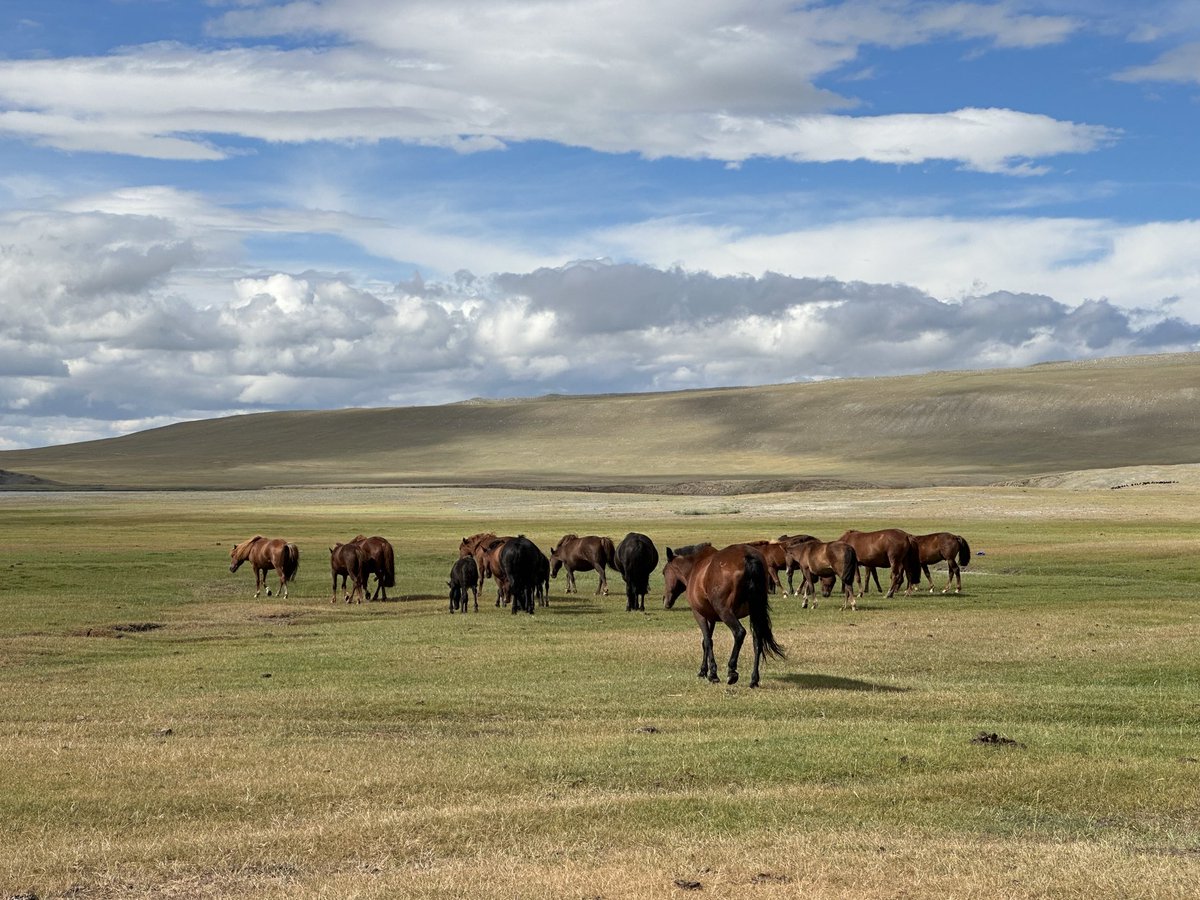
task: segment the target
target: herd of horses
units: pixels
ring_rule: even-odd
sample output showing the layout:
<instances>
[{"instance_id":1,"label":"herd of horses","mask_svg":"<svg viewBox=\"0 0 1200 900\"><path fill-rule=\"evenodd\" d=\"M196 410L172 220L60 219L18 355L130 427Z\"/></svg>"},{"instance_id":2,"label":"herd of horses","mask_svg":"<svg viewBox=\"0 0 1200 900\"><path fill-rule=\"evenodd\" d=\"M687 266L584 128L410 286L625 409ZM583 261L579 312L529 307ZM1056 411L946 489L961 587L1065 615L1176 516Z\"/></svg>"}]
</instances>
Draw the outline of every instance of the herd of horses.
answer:
<instances>
[{"instance_id":1,"label":"herd of horses","mask_svg":"<svg viewBox=\"0 0 1200 900\"><path fill-rule=\"evenodd\" d=\"M943 593L961 591L961 570L972 559L968 541L948 531L915 536L897 527L867 532L849 530L829 543L807 534L737 543L719 549L707 542L665 551L663 602L668 610L685 593L701 634L702 660L699 677L719 681L713 649L713 630L722 621L734 635L734 646L726 667L728 684L738 682L737 663L747 631L740 621L749 618L755 656L750 686L758 686L760 662L764 656L785 657L785 651L773 636L768 596L776 590L802 598L804 607L817 606L817 588L827 598L841 581L842 608L856 609L856 598L869 591L872 580L883 594L877 571L885 568L891 575L887 598L904 588L909 595L927 578L934 591L930 565L947 561L948 574ZM597 595L608 594L606 569L613 569L625 579L627 611L644 610L650 577L661 559L655 544L647 535L631 531L618 545L606 536L565 534L547 555L525 535L505 536L483 532L462 539L448 579L450 611L466 613L471 599L478 612L478 595L485 579L493 578L497 591L495 605L533 614L535 605L548 605L550 580L566 569L566 593L578 593L575 572L598 572ZM329 548L334 602L338 601L339 577L344 601L365 600L371 575L377 579L372 601L395 585L395 552L385 537L360 535ZM256 536L231 548L231 573L248 561L255 571L256 599L265 587L268 597L267 571L277 571L280 597L287 598L287 586L299 569L299 549L295 543ZM794 573L801 573L801 589L794 588ZM779 573L787 573L786 590Z\"/></svg>"}]
</instances>

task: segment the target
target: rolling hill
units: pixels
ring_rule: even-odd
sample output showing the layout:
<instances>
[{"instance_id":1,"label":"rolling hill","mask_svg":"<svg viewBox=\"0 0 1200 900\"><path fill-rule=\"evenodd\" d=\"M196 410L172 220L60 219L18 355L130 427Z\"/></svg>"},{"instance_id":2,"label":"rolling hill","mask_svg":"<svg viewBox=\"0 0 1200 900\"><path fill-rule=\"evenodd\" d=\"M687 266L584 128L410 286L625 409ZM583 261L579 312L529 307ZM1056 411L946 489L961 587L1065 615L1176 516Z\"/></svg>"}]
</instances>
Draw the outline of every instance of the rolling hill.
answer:
<instances>
[{"instance_id":1,"label":"rolling hill","mask_svg":"<svg viewBox=\"0 0 1200 900\"><path fill-rule=\"evenodd\" d=\"M1100 470L1121 469L1109 481L1179 467L1191 477L1200 462L1200 352L1046 364L1030 367L666 393L471 401L443 406L264 413L182 423L112 439L0 453L0 486L12 489L113 488L254 488L267 486L414 483L508 484L513 486L642 489L708 493L815 488L848 484L890 486L978 484L1028 479L1048 484Z\"/></svg>"}]
</instances>

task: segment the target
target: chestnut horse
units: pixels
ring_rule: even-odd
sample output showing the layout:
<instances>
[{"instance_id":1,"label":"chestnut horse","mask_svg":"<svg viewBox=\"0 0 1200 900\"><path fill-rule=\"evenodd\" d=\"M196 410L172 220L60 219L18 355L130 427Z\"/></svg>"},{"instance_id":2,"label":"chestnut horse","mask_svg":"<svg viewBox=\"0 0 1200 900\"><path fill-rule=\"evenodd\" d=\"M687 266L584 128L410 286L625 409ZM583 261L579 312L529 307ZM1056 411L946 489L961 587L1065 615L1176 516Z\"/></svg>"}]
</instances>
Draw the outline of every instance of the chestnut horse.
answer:
<instances>
[{"instance_id":1,"label":"chestnut horse","mask_svg":"<svg viewBox=\"0 0 1200 900\"><path fill-rule=\"evenodd\" d=\"M504 545L515 538L511 536L498 537L491 535L476 545L473 553L476 563L481 586L484 579L491 575L495 580L497 588L496 607L501 606L502 602L507 604L509 600L508 583L501 562L501 555Z\"/></svg>"},{"instance_id":2,"label":"chestnut horse","mask_svg":"<svg viewBox=\"0 0 1200 900\"><path fill-rule=\"evenodd\" d=\"M758 687L760 662L764 654L784 659L785 653L772 634L767 587L766 564L759 550L743 544L735 544L721 550L705 545L691 554L677 555L668 547L666 551L668 561L663 572L667 587L664 596L664 607L671 608L685 584L689 604L702 635L702 663L698 675L714 683L719 681L713 648L713 630L717 621L723 621L733 633L734 645L727 666L728 684L738 682L737 662L746 631L739 620L749 616L754 646L754 661L750 687Z\"/></svg>"},{"instance_id":3,"label":"chestnut horse","mask_svg":"<svg viewBox=\"0 0 1200 900\"><path fill-rule=\"evenodd\" d=\"M745 542L747 546L751 546L760 551L766 564L768 580L768 593L774 593L777 588L782 589L782 584L777 573L787 568L786 539L774 540L757 540ZM783 595L787 597L787 591L783 591Z\"/></svg>"},{"instance_id":4,"label":"chestnut horse","mask_svg":"<svg viewBox=\"0 0 1200 900\"><path fill-rule=\"evenodd\" d=\"M824 586L826 578L841 578L844 597L842 608L856 609L854 593L854 584L858 566L857 554L851 545L842 541L824 542L813 539L794 544L788 547L789 571L789 581L791 573L791 564L793 559L803 575L803 608L809 607L809 592L813 593L812 608L816 608L817 603L815 586L817 579L821 579ZM822 587L823 596L829 596L831 589Z\"/></svg>"},{"instance_id":5,"label":"chestnut horse","mask_svg":"<svg viewBox=\"0 0 1200 900\"><path fill-rule=\"evenodd\" d=\"M370 599L373 603L382 593L382 600L387 601L386 587L395 587L395 556L392 544L386 539L380 536L367 537L360 534L351 540L362 547L366 558L366 567L364 573L364 585L372 573L376 576L376 589Z\"/></svg>"},{"instance_id":6,"label":"chestnut horse","mask_svg":"<svg viewBox=\"0 0 1200 900\"><path fill-rule=\"evenodd\" d=\"M615 567L615 549L612 540L607 537L589 535L582 538L574 534L567 534L562 537L550 554L551 567L550 574L554 579L562 567L566 569L566 593L578 593L574 575L576 571L595 571L600 575L596 595L609 594L605 567Z\"/></svg>"},{"instance_id":7,"label":"chestnut horse","mask_svg":"<svg viewBox=\"0 0 1200 900\"><path fill-rule=\"evenodd\" d=\"M942 593L948 593L952 581L956 581L955 593L961 593L961 568L969 564L971 557L971 550L965 538L948 532L939 532L915 536L922 573L930 581L930 593L934 591L933 579L928 566L944 560L948 563L948 580Z\"/></svg>"},{"instance_id":8,"label":"chestnut horse","mask_svg":"<svg viewBox=\"0 0 1200 900\"><path fill-rule=\"evenodd\" d=\"M341 578L345 603L352 603L357 596L357 602L361 604L365 596L366 584L369 577L368 570L368 557L361 544L355 541L339 543L330 548L330 560L332 576L332 589L331 604L337 601L338 579ZM346 590L348 579L352 589L347 594Z\"/></svg>"},{"instance_id":9,"label":"chestnut horse","mask_svg":"<svg viewBox=\"0 0 1200 900\"><path fill-rule=\"evenodd\" d=\"M859 593L860 597L869 586L870 580L874 575L877 589L882 590L874 569L881 566L890 568L892 577L891 584L886 596L891 599L907 577L910 593L914 585L919 584L921 575L916 545L912 535L900 529L893 528L869 532L849 530L842 534L839 540L851 544L858 557L858 564L868 569L863 588Z\"/></svg>"},{"instance_id":10,"label":"chestnut horse","mask_svg":"<svg viewBox=\"0 0 1200 900\"><path fill-rule=\"evenodd\" d=\"M258 598L261 590L266 587L267 596L271 596L271 590L266 584L266 574L268 570L276 570L279 577L279 591L283 599L287 599L287 586L297 575L299 564L299 550L296 544L280 539L267 539L259 534L232 547L230 554L230 572L236 572L244 562L249 561L254 569L256 581L256 589L254 597Z\"/></svg>"}]
</instances>

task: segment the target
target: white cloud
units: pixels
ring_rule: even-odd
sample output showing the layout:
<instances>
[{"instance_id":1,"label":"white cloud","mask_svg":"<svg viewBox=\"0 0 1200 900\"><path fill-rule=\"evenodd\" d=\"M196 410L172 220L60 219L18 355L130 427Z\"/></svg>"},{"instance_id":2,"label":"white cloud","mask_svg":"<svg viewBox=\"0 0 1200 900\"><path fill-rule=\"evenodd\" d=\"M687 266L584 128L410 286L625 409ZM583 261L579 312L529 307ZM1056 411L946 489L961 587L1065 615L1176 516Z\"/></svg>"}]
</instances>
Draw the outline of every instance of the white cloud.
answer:
<instances>
[{"instance_id":1,"label":"white cloud","mask_svg":"<svg viewBox=\"0 0 1200 900\"><path fill-rule=\"evenodd\" d=\"M1034 47L1062 40L1078 27L1071 18L1022 14L1006 4L846 3L835 6L781 2L686 2L644 3L583 0L568 3L459 0L381 4L372 0L332 0L252 7L229 12L214 26L221 35L244 39L331 35L343 42L323 49L244 46L209 51L166 42L135 47L104 57L0 61L0 130L64 150L89 150L171 159L215 160L234 152L220 145L221 134L272 142L395 140L475 152L538 139L614 153L714 159L737 163L760 155L806 161L865 160L896 165L946 159L979 171L1031 174L1043 171L1029 160L1093 150L1115 137L1114 130L1007 109L961 109L938 113L880 116L832 115L855 102L819 86L816 80L854 62L863 45L913 46L937 39L973 40L1006 47Z\"/></svg>"},{"instance_id":2,"label":"white cloud","mask_svg":"<svg viewBox=\"0 0 1200 900\"><path fill-rule=\"evenodd\" d=\"M1200 83L1200 42L1192 42L1175 47L1163 53L1154 62L1141 66L1127 68L1114 76L1118 80L1132 82L1163 81Z\"/></svg>"}]
</instances>

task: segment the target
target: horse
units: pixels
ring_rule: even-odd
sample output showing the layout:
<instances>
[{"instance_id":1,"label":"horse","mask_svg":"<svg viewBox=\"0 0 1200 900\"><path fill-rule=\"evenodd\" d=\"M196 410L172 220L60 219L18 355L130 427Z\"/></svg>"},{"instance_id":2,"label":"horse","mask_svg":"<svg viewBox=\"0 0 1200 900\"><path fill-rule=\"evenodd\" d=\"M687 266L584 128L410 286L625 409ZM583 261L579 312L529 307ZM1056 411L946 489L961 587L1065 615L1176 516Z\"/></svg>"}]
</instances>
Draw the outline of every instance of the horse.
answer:
<instances>
[{"instance_id":1,"label":"horse","mask_svg":"<svg viewBox=\"0 0 1200 900\"><path fill-rule=\"evenodd\" d=\"M543 555L538 547L522 534L503 543L500 554L500 563L512 602L511 609L513 615L522 610L533 615L536 590L541 580L541 559Z\"/></svg>"},{"instance_id":2,"label":"horse","mask_svg":"<svg viewBox=\"0 0 1200 900\"><path fill-rule=\"evenodd\" d=\"M472 555L461 556L453 565L447 586L450 590L449 596L451 613L460 608L464 614L467 610L467 605L469 594L474 593L474 610L478 613L478 587L479 583L478 570Z\"/></svg>"},{"instance_id":3,"label":"horse","mask_svg":"<svg viewBox=\"0 0 1200 900\"><path fill-rule=\"evenodd\" d=\"M560 569L565 567L567 574L567 582L566 593L578 593L574 575L575 571L589 571L594 570L600 575L596 595L607 595L608 589L605 569L612 566L616 553L611 538L592 535L581 537L571 533L562 537L550 554L551 566L551 577L556 578Z\"/></svg>"},{"instance_id":4,"label":"horse","mask_svg":"<svg viewBox=\"0 0 1200 900\"><path fill-rule=\"evenodd\" d=\"M297 545L282 539L270 539L257 535L249 539L233 546L230 553L230 573L236 572L244 562L249 561L254 569L256 581L255 599L259 597L261 591L265 586L267 595L271 597L271 591L266 582L266 572L273 569L277 571L279 578L279 592L283 599L288 599L287 585L294 580L298 572L300 553Z\"/></svg>"},{"instance_id":5,"label":"horse","mask_svg":"<svg viewBox=\"0 0 1200 900\"><path fill-rule=\"evenodd\" d=\"M507 603L509 599L502 569L500 563L500 554L505 543L514 538L509 536L499 537L492 535L476 544L473 551L481 587L483 581L490 576L496 580L497 589L496 606L500 606L502 602Z\"/></svg>"},{"instance_id":6,"label":"horse","mask_svg":"<svg viewBox=\"0 0 1200 900\"><path fill-rule=\"evenodd\" d=\"M645 596L648 592L650 574L657 566L659 554L651 539L646 535L630 531L615 549L613 566L625 581L627 598L627 611L645 611Z\"/></svg>"},{"instance_id":7,"label":"horse","mask_svg":"<svg viewBox=\"0 0 1200 900\"><path fill-rule=\"evenodd\" d=\"M364 575L364 583L368 580L370 574L376 575L376 589L370 599L372 603L382 594L382 600L387 601L386 587L395 587L395 556L392 544L385 538L378 536L367 537L360 534L351 540L362 547L366 556L366 569Z\"/></svg>"},{"instance_id":8,"label":"horse","mask_svg":"<svg viewBox=\"0 0 1200 900\"><path fill-rule=\"evenodd\" d=\"M367 556L361 544L352 541L345 543L336 543L330 550L330 560L332 576L332 590L331 603L336 603L339 577L342 581L342 588L345 602L351 603L357 595L357 603L362 603L366 589L368 561ZM352 586L350 592L345 592L348 580Z\"/></svg>"},{"instance_id":9,"label":"horse","mask_svg":"<svg viewBox=\"0 0 1200 900\"><path fill-rule=\"evenodd\" d=\"M782 589L782 584L777 573L786 568L786 545L782 539L777 541L765 540L757 540L745 542L748 546L752 546L759 550L763 556L767 569L769 593L774 593L777 588ZM784 591L784 597L788 593Z\"/></svg>"},{"instance_id":10,"label":"horse","mask_svg":"<svg viewBox=\"0 0 1200 900\"><path fill-rule=\"evenodd\" d=\"M961 568L969 564L971 557L971 550L965 538L948 532L939 532L913 537L916 543L922 573L930 581L930 594L935 590L929 566L945 559L948 565L948 580L942 593L948 593L952 581L956 581L955 593L961 593Z\"/></svg>"},{"instance_id":11,"label":"horse","mask_svg":"<svg viewBox=\"0 0 1200 900\"><path fill-rule=\"evenodd\" d=\"M809 607L809 591L813 593L812 608L817 606L815 584L816 578L822 578L822 596L829 596L831 589L824 586L826 578L832 578L835 584L837 576L841 578L844 597L842 608L856 609L854 594L854 584L858 566L858 558L852 545L841 541L825 542L814 539L797 543L788 549L790 579L791 563L794 559L803 576L803 608Z\"/></svg>"},{"instance_id":12,"label":"horse","mask_svg":"<svg viewBox=\"0 0 1200 900\"><path fill-rule=\"evenodd\" d=\"M785 659L785 653L772 634L767 587L766 564L759 550L742 544L734 544L719 551L707 544L691 554L677 556L668 546L664 580L669 586L664 596L664 606L669 609L674 605L680 583L685 585L689 604L702 635L702 663L698 676L714 683L719 681L713 648L713 630L717 621L723 621L733 633L734 645L727 665L728 683L732 685L738 681L737 662L746 631L739 620L749 615L754 645L754 661L750 687L758 687L760 662L764 654Z\"/></svg>"},{"instance_id":13,"label":"horse","mask_svg":"<svg viewBox=\"0 0 1200 900\"><path fill-rule=\"evenodd\" d=\"M906 577L910 585L906 593L911 593L912 587L920 582L920 565L915 542L910 534L900 529L891 528L870 532L848 530L837 539L852 545L858 557L858 563L868 569L863 589L859 591L859 596L869 589L870 579L875 578L877 589L883 592L874 569L886 566L890 568L892 576L891 584L886 596L892 598Z\"/></svg>"}]
</instances>

